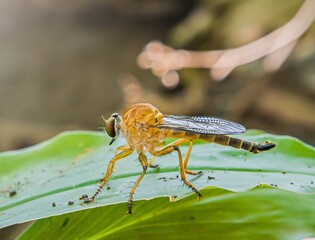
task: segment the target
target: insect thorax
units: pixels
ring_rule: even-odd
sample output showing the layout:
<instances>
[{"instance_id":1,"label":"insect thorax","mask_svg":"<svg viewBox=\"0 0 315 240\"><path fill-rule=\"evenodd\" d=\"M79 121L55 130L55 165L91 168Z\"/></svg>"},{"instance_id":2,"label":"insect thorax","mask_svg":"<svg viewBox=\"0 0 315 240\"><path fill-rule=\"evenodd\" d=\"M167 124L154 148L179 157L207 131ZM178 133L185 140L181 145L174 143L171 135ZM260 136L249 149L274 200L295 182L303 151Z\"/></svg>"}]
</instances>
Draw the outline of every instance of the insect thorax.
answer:
<instances>
[{"instance_id":1,"label":"insect thorax","mask_svg":"<svg viewBox=\"0 0 315 240\"><path fill-rule=\"evenodd\" d=\"M158 144L163 138L163 130L154 127L154 126L162 123L163 114L150 104L137 104L133 105L125 110L122 117L121 131L125 136L129 145L134 147L138 152L145 151L149 151L154 148L155 149Z\"/></svg>"}]
</instances>

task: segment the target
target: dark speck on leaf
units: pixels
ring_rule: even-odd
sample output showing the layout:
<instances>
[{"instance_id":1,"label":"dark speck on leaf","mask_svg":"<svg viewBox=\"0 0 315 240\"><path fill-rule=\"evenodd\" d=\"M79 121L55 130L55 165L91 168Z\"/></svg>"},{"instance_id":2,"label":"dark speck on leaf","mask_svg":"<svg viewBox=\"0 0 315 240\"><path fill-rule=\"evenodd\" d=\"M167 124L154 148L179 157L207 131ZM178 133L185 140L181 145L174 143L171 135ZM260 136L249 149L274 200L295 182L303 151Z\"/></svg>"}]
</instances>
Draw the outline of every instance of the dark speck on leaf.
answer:
<instances>
[{"instance_id":1,"label":"dark speck on leaf","mask_svg":"<svg viewBox=\"0 0 315 240\"><path fill-rule=\"evenodd\" d=\"M55 207L56 205L56 203L54 201L52 204L52 207Z\"/></svg>"},{"instance_id":2,"label":"dark speck on leaf","mask_svg":"<svg viewBox=\"0 0 315 240\"><path fill-rule=\"evenodd\" d=\"M157 179L159 180L166 179L166 177L161 177L159 178Z\"/></svg>"},{"instance_id":3,"label":"dark speck on leaf","mask_svg":"<svg viewBox=\"0 0 315 240\"><path fill-rule=\"evenodd\" d=\"M208 176L208 180L214 180L215 178L216 177Z\"/></svg>"},{"instance_id":4,"label":"dark speck on leaf","mask_svg":"<svg viewBox=\"0 0 315 240\"><path fill-rule=\"evenodd\" d=\"M12 197L17 194L16 190L13 190L9 192L9 196Z\"/></svg>"},{"instance_id":5,"label":"dark speck on leaf","mask_svg":"<svg viewBox=\"0 0 315 240\"><path fill-rule=\"evenodd\" d=\"M75 203L72 201L68 201L68 205L73 205Z\"/></svg>"},{"instance_id":6,"label":"dark speck on leaf","mask_svg":"<svg viewBox=\"0 0 315 240\"><path fill-rule=\"evenodd\" d=\"M107 189L108 190L112 189L108 186Z\"/></svg>"}]
</instances>

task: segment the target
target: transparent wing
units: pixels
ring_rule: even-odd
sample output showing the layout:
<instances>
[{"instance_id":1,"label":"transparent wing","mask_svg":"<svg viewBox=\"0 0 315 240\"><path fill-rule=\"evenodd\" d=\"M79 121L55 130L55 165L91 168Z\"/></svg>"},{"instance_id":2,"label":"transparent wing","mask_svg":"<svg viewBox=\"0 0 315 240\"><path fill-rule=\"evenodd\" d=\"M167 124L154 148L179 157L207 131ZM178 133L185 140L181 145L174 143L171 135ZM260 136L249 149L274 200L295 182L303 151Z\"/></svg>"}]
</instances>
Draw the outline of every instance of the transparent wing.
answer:
<instances>
[{"instance_id":1,"label":"transparent wing","mask_svg":"<svg viewBox=\"0 0 315 240\"><path fill-rule=\"evenodd\" d=\"M161 128L173 129L183 131L187 131L200 134L212 135L213 134L237 134L242 133L246 130L245 127L237 123L230 121L214 117L202 116L196 116L191 117L187 116L183 116L165 115L163 118L163 124L156 125L156 127Z\"/></svg>"}]
</instances>

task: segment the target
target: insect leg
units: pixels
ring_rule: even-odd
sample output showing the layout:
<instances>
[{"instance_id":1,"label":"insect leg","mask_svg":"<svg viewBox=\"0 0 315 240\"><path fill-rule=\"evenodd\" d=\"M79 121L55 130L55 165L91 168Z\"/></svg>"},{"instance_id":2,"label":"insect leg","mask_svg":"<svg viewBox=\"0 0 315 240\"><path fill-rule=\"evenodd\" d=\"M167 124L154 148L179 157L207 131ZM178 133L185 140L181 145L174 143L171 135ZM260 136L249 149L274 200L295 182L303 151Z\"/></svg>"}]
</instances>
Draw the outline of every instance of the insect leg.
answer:
<instances>
[{"instance_id":1,"label":"insect leg","mask_svg":"<svg viewBox=\"0 0 315 240\"><path fill-rule=\"evenodd\" d=\"M153 156L149 162L148 166L152 168L156 168L160 165L156 164L154 165L153 163L156 158L156 156ZM164 142L160 142L158 146L160 147L164 145Z\"/></svg>"},{"instance_id":2,"label":"insect leg","mask_svg":"<svg viewBox=\"0 0 315 240\"><path fill-rule=\"evenodd\" d=\"M198 195L198 199L200 199L202 196L198 190L194 187L194 185L187 180L186 179L184 163L182 157L181 152L178 146L188 141L190 141L189 139L181 138L159 149L152 153L155 156L160 156L168 154L174 151L175 150L177 151L179 159L179 163L181 178L185 184L189 187ZM191 152L187 152L189 153L187 159L185 159L186 163L187 164L190 153Z\"/></svg>"},{"instance_id":3,"label":"insect leg","mask_svg":"<svg viewBox=\"0 0 315 240\"><path fill-rule=\"evenodd\" d=\"M178 146L185 143L190 140L183 138L179 139L174 141L175 142L170 143L163 147L157 150L155 149L152 153L152 151L150 152L154 155L153 156L149 163L149 166L154 167L157 165L153 165L153 162L157 156L165 155L173 151L174 151L174 146ZM189 151L188 158L190 154L190 152ZM189 159L185 160L188 161L188 160ZM161 143L160 145L162 145ZM191 149L190 150L191 152Z\"/></svg>"},{"instance_id":4,"label":"insect leg","mask_svg":"<svg viewBox=\"0 0 315 240\"><path fill-rule=\"evenodd\" d=\"M174 150L176 150L178 154L179 161L179 165L180 169L181 178L186 185L194 191L197 195L199 200L203 197L202 196L200 192L196 189L194 185L187 180L186 179L184 164L182 158L181 152L178 146L174 146Z\"/></svg>"},{"instance_id":5,"label":"insect leg","mask_svg":"<svg viewBox=\"0 0 315 240\"><path fill-rule=\"evenodd\" d=\"M101 181L101 182L97 190L94 194L89 200L92 201L94 201L95 197L99 194L102 188L108 180L108 179L113 172L115 164L117 161L129 155L133 152L134 149L129 147L125 149L117 155L114 156L110 161L108 165L106 173Z\"/></svg>"},{"instance_id":6,"label":"insect leg","mask_svg":"<svg viewBox=\"0 0 315 240\"><path fill-rule=\"evenodd\" d=\"M119 151L123 151L128 149L131 148L127 145L122 145L124 146L117 147L115 151L115 155L117 155Z\"/></svg>"},{"instance_id":7,"label":"insect leg","mask_svg":"<svg viewBox=\"0 0 315 240\"><path fill-rule=\"evenodd\" d=\"M185 173L192 175L198 175L203 173L201 171L197 172L192 171L187 169L187 164L189 159L193 144L193 142L191 139L190 142L187 152L185 156L185 158L183 162L184 170L185 168Z\"/></svg>"},{"instance_id":8,"label":"insect leg","mask_svg":"<svg viewBox=\"0 0 315 240\"><path fill-rule=\"evenodd\" d=\"M178 139L173 142L170 143L159 149L155 149L152 151L150 151L151 154L156 157L156 156L160 156L168 154L174 151L174 146L178 146L183 144L189 141L189 139L181 138L182 139Z\"/></svg>"},{"instance_id":9,"label":"insect leg","mask_svg":"<svg viewBox=\"0 0 315 240\"><path fill-rule=\"evenodd\" d=\"M193 142L194 141L183 138L181 139L179 139L165 146L159 150L157 151L166 151L162 149L164 149L168 148L172 151L173 151L171 147L170 149L169 147L178 146L183 144L187 142L188 141L190 141L190 144L185 157L184 161L183 161L185 172L192 175L197 175L202 173L201 171L199 172L194 172L186 168L190 155L192 148ZM149 167L151 165L156 156L164 155L170 152L165 152L163 153L157 153L160 155L157 155L153 156L149 163Z\"/></svg>"},{"instance_id":10,"label":"insect leg","mask_svg":"<svg viewBox=\"0 0 315 240\"><path fill-rule=\"evenodd\" d=\"M160 165L156 164L154 165L153 163L156 158L156 156L153 156L149 162L148 166L152 168L156 168Z\"/></svg>"},{"instance_id":11,"label":"insect leg","mask_svg":"<svg viewBox=\"0 0 315 240\"><path fill-rule=\"evenodd\" d=\"M139 155L139 160L143 168L143 171L137 180L130 192L128 204L128 209L127 214L132 214L132 208L133 196L136 189L139 184L144 176L147 170L148 164L146 156L141 152Z\"/></svg>"}]
</instances>

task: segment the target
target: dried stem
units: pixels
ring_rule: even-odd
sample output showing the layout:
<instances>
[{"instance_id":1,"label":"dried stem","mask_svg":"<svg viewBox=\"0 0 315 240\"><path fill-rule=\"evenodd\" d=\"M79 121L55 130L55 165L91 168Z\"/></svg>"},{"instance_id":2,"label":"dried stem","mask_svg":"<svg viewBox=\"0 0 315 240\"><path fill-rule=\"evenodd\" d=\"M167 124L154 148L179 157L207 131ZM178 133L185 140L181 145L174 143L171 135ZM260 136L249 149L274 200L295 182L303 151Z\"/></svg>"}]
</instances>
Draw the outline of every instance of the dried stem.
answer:
<instances>
[{"instance_id":1,"label":"dried stem","mask_svg":"<svg viewBox=\"0 0 315 240\"><path fill-rule=\"evenodd\" d=\"M314 19L315 15L315 0L306 0L294 17L286 24L267 35L257 40L238 48L223 50L205 51L199 52L195 51L175 50L156 41L151 42L146 45L143 51L138 57L138 62L139 66L146 69L148 68L152 69L153 74L161 78L167 78L172 73L172 78L177 77L174 72L183 68L207 68L211 69L211 76L218 81L224 78L236 67L256 60L265 56L263 66L266 71L276 71L287 58L293 49L297 40L308 28Z\"/></svg>"}]
</instances>

